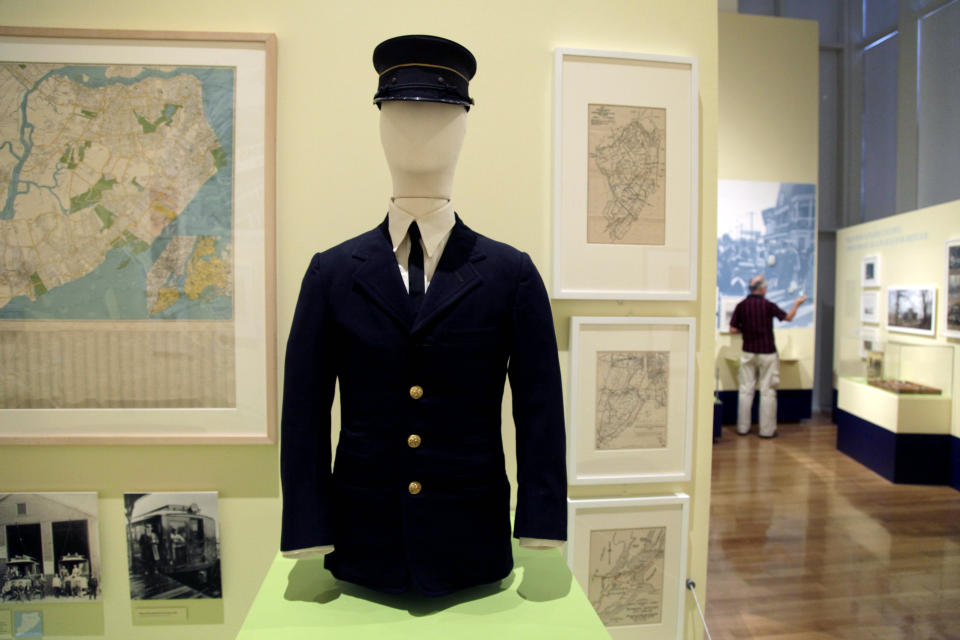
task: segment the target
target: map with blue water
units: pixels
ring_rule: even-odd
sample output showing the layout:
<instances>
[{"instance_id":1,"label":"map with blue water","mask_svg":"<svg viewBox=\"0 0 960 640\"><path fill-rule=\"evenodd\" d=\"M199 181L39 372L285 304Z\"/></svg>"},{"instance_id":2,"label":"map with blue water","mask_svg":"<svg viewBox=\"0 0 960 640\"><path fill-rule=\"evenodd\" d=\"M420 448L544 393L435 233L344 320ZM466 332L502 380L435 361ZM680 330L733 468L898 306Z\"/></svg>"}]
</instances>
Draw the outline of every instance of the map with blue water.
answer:
<instances>
[{"instance_id":1,"label":"map with blue water","mask_svg":"<svg viewBox=\"0 0 960 640\"><path fill-rule=\"evenodd\" d=\"M133 65L71 65L0 61L0 319L177 320L189 319L228 320L233 319L233 207L235 71L229 67L149 67Z\"/></svg>"}]
</instances>

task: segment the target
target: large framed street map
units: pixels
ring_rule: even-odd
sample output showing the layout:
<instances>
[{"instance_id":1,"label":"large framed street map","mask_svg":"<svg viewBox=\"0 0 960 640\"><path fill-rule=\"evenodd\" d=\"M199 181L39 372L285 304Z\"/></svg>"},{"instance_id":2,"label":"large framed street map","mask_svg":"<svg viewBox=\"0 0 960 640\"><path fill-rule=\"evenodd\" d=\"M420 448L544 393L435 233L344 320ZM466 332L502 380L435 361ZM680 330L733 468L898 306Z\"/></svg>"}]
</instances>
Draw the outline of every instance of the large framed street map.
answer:
<instances>
[{"instance_id":1,"label":"large framed street map","mask_svg":"<svg viewBox=\"0 0 960 640\"><path fill-rule=\"evenodd\" d=\"M699 211L698 166L699 136L697 59L692 58L561 48L555 52L553 210L554 231L553 297L571 299L612 299L693 300L697 293L697 226Z\"/></svg>"},{"instance_id":2,"label":"large framed street map","mask_svg":"<svg viewBox=\"0 0 960 640\"><path fill-rule=\"evenodd\" d=\"M0 362L0 441L32 443L77 442L273 442L275 433L276 355L274 246L276 37L270 34L110 31L2 27L0 31Z\"/></svg>"}]
</instances>

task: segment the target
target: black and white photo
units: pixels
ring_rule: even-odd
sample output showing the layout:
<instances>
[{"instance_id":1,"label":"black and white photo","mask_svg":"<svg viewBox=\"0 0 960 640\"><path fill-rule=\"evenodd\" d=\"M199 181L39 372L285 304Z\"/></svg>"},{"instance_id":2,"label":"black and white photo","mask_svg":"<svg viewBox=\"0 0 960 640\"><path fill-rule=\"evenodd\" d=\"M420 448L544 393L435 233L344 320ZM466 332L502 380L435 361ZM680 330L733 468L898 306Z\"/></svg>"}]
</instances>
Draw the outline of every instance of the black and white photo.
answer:
<instances>
[{"instance_id":1,"label":"black and white photo","mask_svg":"<svg viewBox=\"0 0 960 640\"><path fill-rule=\"evenodd\" d=\"M876 287L880 286L880 257L877 255L863 257L861 264L861 285L864 287Z\"/></svg>"},{"instance_id":2,"label":"black and white photo","mask_svg":"<svg viewBox=\"0 0 960 640\"><path fill-rule=\"evenodd\" d=\"M221 598L220 558L218 516L218 494L214 492L155 492L151 493L125 493L124 498L130 590L132 600L160 600L194 598Z\"/></svg>"},{"instance_id":3,"label":"black and white photo","mask_svg":"<svg viewBox=\"0 0 960 640\"><path fill-rule=\"evenodd\" d=\"M879 292L875 291L863 291L861 294L860 317L861 321L869 323L880 323L880 312L879 308L880 300Z\"/></svg>"},{"instance_id":4,"label":"black and white photo","mask_svg":"<svg viewBox=\"0 0 960 640\"><path fill-rule=\"evenodd\" d=\"M947 337L960 338L960 240L953 240L947 243L947 255L946 260L947 264L946 285L945 318L943 332Z\"/></svg>"},{"instance_id":5,"label":"black and white photo","mask_svg":"<svg viewBox=\"0 0 960 640\"><path fill-rule=\"evenodd\" d=\"M936 286L892 286L887 288L886 329L892 331L929 335L935 335L936 293Z\"/></svg>"},{"instance_id":6,"label":"black and white photo","mask_svg":"<svg viewBox=\"0 0 960 640\"><path fill-rule=\"evenodd\" d=\"M102 591L98 522L98 500L95 492L39 493L0 493L0 601L37 601L48 602L98 600Z\"/></svg>"}]
</instances>

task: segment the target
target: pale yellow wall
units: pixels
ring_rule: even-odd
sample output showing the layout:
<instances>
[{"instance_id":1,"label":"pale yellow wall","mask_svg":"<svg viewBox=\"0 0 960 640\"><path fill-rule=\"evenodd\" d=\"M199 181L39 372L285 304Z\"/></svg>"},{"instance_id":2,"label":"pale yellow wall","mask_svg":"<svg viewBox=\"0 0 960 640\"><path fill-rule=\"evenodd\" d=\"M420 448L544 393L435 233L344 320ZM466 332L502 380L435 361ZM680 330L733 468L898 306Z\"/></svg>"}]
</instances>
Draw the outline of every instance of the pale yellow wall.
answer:
<instances>
[{"instance_id":1,"label":"pale yellow wall","mask_svg":"<svg viewBox=\"0 0 960 640\"><path fill-rule=\"evenodd\" d=\"M648 0L439 2L344 2L228 0L168 0L160 4L111 0L21 2L0 0L0 14L5 25L275 32L279 42L278 175L278 322L282 354L302 275L313 253L375 226L384 216L390 184L378 139L378 112L371 102L376 82L370 59L373 47L387 37L407 33L433 33L459 40L475 53L480 67L470 90L478 102L468 118L468 130L455 185L456 206L472 228L528 251L550 285L553 51L558 46L688 56L699 58L700 159L700 302L555 302L554 313L565 377L571 315L647 315L694 316L698 319L697 426L692 482L570 489L574 498L595 495L656 495L682 490L692 495L689 570L704 598L709 507L716 253L717 107L717 4L711 0ZM277 447L100 447L8 447L0 452L4 488L14 490L87 489L101 491L104 527L119 528L118 498L125 489L217 489L221 490L226 622L223 626L176 628L177 638L232 638L279 544ZM107 634L110 638L168 638L169 630L131 628L121 530L104 532ZM688 638L701 635L692 598L686 598ZM513 459L512 433L506 433L507 459Z\"/></svg>"},{"instance_id":2,"label":"pale yellow wall","mask_svg":"<svg viewBox=\"0 0 960 640\"><path fill-rule=\"evenodd\" d=\"M819 39L817 23L811 21L725 13L719 13L719 74L720 82L718 164L719 179L804 183L816 184L818 179L818 151ZM809 328L774 331L781 358L799 360L781 364L781 389L813 389L815 326ZM720 372L720 390L736 390L736 366L725 358L739 354L742 340L739 335L717 334L717 366Z\"/></svg>"},{"instance_id":3,"label":"pale yellow wall","mask_svg":"<svg viewBox=\"0 0 960 640\"><path fill-rule=\"evenodd\" d=\"M858 331L861 326L877 327L881 343L892 342L920 345L933 345L952 349L952 371L930 372L922 382L943 388L953 399L950 433L960 438L960 347L960 339L943 337L943 310L946 298L946 240L960 239L960 200L958 200L839 230L837 238L837 267L834 355L834 375L863 375L858 350ZM937 285L937 336L929 337L892 332L884 330L883 315L886 311L885 287L892 285ZM860 270L862 258L870 255L880 255L880 288L867 289L881 292L881 322L877 324L861 323L859 313L861 290ZM911 374L909 364L905 362L907 376Z\"/></svg>"}]
</instances>

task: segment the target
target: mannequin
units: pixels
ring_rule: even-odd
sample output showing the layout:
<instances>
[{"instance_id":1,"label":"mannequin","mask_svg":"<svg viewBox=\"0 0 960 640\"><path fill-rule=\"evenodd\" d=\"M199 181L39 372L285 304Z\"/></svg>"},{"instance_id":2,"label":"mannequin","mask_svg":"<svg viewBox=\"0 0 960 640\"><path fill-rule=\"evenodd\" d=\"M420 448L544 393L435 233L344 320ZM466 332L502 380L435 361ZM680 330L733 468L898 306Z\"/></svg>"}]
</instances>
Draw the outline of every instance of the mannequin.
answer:
<instances>
[{"instance_id":1,"label":"mannequin","mask_svg":"<svg viewBox=\"0 0 960 640\"><path fill-rule=\"evenodd\" d=\"M411 35L384 40L374 51L381 140L393 184L386 219L369 231L315 254L304 277L288 340L285 362L281 449L283 500L281 550L290 559L324 554L324 566L338 579L392 594L413 589L429 597L502 580L513 570L511 536L529 549L560 546L567 532L565 441L561 379L552 313L546 288L529 254L474 232L453 212L452 193L456 165L465 135L467 113L474 102L467 91L477 65L471 52L444 38ZM501 419L504 383L508 380L512 390L518 473L514 523L510 522L510 488L503 455ZM335 387L340 389L340 425L330 424ZM335 457L329 446L329 431L336 426L341 434ZM424 278L421 287L410 275Z\"/></svg>"},{"instance_id":2,"label":"mannequin","mask_svg":"<svg viewBox=\"0 0 960 640\"><path fill-rule=\"evenodd\" d=\"M380 114L380 133L381 143L393 181L393 194L390 199L391 208L395 207L415 220L419 220L449 212L451 228L453 219L452 194L455 172L466 131L467 110L460 105L432 102L395 101L382 103ZM334 552L334 544L319 547L283 552L284 557L299 559ZM528 538L520 538L520 545L525 548L545 550L563 545L563 541ZM430 277L449 234L449 229L435 252L428 257L425 272L428 287ZM406 285L408 289L406 264L399 264ZM401 240L394 238L395 245L401 245ZM404 257L410 252L407 245Z\"/></svg>"}]
</instances>

